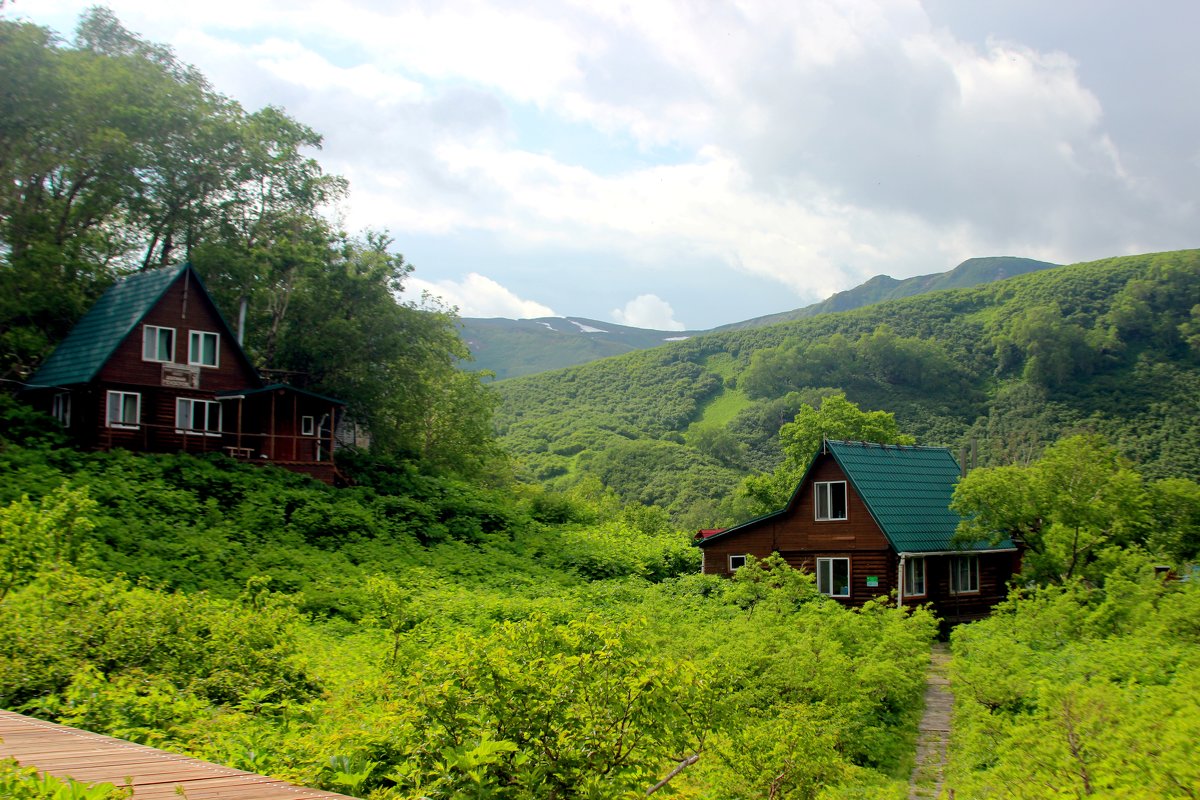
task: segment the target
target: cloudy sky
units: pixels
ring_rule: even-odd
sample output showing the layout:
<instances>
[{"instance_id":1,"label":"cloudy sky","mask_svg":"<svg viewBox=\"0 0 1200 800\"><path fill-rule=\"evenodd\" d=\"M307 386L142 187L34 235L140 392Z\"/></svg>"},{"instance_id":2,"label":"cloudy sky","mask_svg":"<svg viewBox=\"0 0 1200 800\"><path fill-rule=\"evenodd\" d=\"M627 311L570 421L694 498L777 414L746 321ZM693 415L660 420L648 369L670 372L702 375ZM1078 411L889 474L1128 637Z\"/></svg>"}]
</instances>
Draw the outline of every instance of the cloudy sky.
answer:
<instances>
[{"instance_id":1,"label":"cloudy sky","mask_svg":"<svg viewBox=\"0 0 1200 800\"><path fill-rule=\"evenodd\" d=\"M275 104L325 135L321 164L351 181L351 198L337 210L350 230L387 229L416 271L413 286L440 294L467 316L578 316L660 329L701 329L809 304L880 273L899 278L946 270L972 256L1018 255L1065 263L1125 254L1196 246L1200 137L1200 59L1194 50L1200 7L1194 0L790 0L778 2L543 1L263 0L113 0L109 5L128 28L172 48L248 109ZM9 0L4 16L27 18L69 35L87 1Z\"/></svg>"}]
</instances>

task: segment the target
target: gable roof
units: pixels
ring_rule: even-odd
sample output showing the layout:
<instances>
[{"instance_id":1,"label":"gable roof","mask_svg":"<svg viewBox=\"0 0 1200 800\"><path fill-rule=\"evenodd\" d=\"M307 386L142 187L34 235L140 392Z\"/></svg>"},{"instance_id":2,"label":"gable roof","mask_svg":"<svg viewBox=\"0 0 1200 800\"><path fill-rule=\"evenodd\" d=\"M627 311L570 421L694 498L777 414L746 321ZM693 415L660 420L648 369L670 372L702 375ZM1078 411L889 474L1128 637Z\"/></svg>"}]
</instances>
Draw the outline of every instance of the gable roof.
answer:
<instances>
[{"instance_id":1,"label":"gable roof","mask_svg":"<svg viewBox=\"0 0 1200 800\"><path fill-rule=\"evenodd\" d=\"M129 275L110 287L79 321L28 382L40 387L60 386L90 382L118 347L187 266L177 265Z\"/></svg>"},{"instance_id":2,"label":"gable roof","mask_svg":"<svg viewBox=\"0 0 1200 800\"><path fill-rule=\"evenodd\" d=\"M129 274L109 288L77 323L29 381L31 389L87 383L93 380L125 339L131 334L180 276L187 272L200 291L211 299L199 275L189 263ZM224 318L213 303L223 333L234 344L237 355L257 375Z\"/></svg>"},{"instance_id":3,"label":"gable roof","mask_svg":"<svg viewBox=\"0 0 1200 800\"><path fill-rule=\"evenodd\" d=\"M893 548L898 553L934 553L938 552L1015 550L1013 543L1007 539L995 545L985 541L967 545L954 545L953 536L961 519L949 506L960 472L959 466L947 448L886 445L863 442L826 441L810 462L809 466L785 508L722 531L698 538L700 544L755 526L765 520L785 515L793 510L814 466L822 455L827 453L833 457Z\"/></svg>"}]
</instances>

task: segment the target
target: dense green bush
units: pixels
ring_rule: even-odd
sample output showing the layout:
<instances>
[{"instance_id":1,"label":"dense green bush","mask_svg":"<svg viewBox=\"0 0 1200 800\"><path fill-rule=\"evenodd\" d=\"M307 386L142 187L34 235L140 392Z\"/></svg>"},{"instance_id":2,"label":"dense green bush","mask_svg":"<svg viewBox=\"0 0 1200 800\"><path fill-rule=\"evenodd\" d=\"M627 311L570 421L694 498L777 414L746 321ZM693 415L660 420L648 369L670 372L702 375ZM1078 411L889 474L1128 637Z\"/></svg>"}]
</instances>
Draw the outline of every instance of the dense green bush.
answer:
<instances>
[{"instance_id":1,"label":"dense green bush","mask_svg":"<svg viewBox=\"0 0 1200 800\"><path fill-rule=\"evenodd\" d=\"M957 698L948 784L961 795L982 798L1106 797L1149 798L1193 798L1200 783L1200 769L1193 750L1200 735L1200 587L1196 582L1162 582L1146 562L1129 557L1110 577L1102 590L1077 583L1019 592L989 619L957 630L953 638L952 684Z\"/></svg>"}]
</instances>

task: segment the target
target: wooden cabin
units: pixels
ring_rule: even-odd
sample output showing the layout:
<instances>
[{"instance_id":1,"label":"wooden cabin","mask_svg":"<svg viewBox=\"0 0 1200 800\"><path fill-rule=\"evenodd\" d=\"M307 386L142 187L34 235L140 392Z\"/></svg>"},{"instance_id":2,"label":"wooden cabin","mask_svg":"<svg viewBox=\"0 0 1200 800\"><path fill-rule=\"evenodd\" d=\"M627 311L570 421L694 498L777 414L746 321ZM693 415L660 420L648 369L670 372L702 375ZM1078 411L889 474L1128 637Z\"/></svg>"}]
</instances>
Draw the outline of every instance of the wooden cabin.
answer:
<instances>
[{"instance_id":1,"label":"wooden cabin","mask_svg":"<svg viewBox=\"0 0 1200 800\"><path fill-rule=\"evenodd\" d=\"M792 566L815 574L818 591L851 606L860 606L870 598L895 594L896 602L906 605L930 604L942 620L952 623L982 618L1006 595L1008 581L1020 570L1020 550L1013 542L957 544L953 539L960 519L948 506L961 471L950 451L943 448L882 445L872 443L825 441L784 509L730 528L699 531L694 540L703 552L703 573L729 575L746 563L747 556L763 558L776 551Z\"/></svg>"},{"instance_id":2,"label":"wooden cabin","mask_svg":"<svg viewBox=\"0 0 1200 800\"><path fill-rule=\"evenodd\" d=\"M52 414L83 447L94 449L124 448L144 452L222 452L237 459L276 465L333 483L336 475L332 459L335 429L344 406L343 402L282 383L264 384L194 269L188 264L131 274L110 288L80 320L30 380L26 396L32 405Z\"/></svg>"}]
</instances>

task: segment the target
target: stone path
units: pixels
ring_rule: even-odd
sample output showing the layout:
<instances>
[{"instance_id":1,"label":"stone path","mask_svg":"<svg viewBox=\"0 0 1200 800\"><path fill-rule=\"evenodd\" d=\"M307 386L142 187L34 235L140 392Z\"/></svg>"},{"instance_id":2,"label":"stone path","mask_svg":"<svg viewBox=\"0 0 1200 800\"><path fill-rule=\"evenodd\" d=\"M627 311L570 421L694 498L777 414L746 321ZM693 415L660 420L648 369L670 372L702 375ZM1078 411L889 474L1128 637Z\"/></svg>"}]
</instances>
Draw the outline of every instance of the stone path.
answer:
<instances>
[{"instance_id":1,"label":"stone path","mask_svg":"<svg viewBox=\"0 0 1200 800\"><path fill-rule=\"evenodd\" d=\"M945 765L953 699L949 690L948 669L950 654L947 643L937 642L932 647L930 668L927 674L924 712L920 723L915 765L910 780L909 800L940 797L943 789L943 770Z\"/></svg>"}]
</instances>

